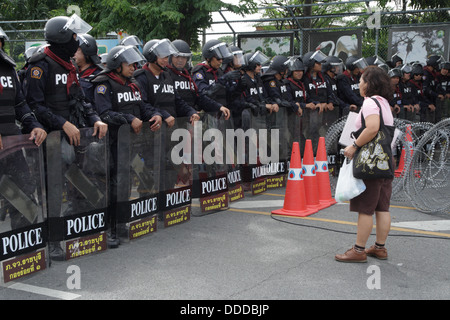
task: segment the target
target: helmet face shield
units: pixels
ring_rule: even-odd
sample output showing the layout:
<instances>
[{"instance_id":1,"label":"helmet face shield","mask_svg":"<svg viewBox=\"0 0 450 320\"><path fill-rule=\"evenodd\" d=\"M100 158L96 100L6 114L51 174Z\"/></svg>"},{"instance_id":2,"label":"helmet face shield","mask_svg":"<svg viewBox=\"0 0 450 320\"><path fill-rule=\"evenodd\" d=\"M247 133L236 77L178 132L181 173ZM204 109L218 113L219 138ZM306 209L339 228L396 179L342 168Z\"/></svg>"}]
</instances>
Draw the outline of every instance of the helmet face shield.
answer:
<instances>
[{"instance_id":1,"label":"helmet face shield","mask_svg":"<svg viewBox=\"0 0 450 320\"><path fill-rule=\"evenodd\" d=\"M236 66L241 66L245 64L244 53L243 51L234 51L233 54L233 65Z\"/></svg>"},{"instance_id":2,"label":"helmet face shield","mask_svg":"<svg viewBox=\"0 0 450 320\"><path fill-rule=\"evenodd\" d=\"M209 50L213 55L215 57L218 59L223 59L232 57L233 54L232 53L229 49L226 44L222 42L209 48Z\"/></svg>"},{"instance_id":3,"label":"helmet face shield","mask_svg":"<svg viewBox=\"0 0 450 320\"><path fill-rule=\"evenodd\" d=\"M114 60L121 59L118 61L124 62L130 64L138 63L141 64L145 63L145 58L136 47L132 45L122 47L117 53L116 52L112 58Z\"/></svg>"},{"instance_id":4,"label":"helmet face shield","mask_svg":"<svg viewBox=\"0 0 450 320\"><path fill-rule=\"evenodd\" d=\"M91 26L77 15L78 14L73 14L68 20L67 22L60 31L64 33L68 30L70 30L74 33L78 34L78 33L82 34L87 33L92 29L92 26Z\"/></svg>"},{"instance_id":5,"label":"helmet face shield","mask_svg":"<svg viewBox=\"0 0 450 320\"><path fill-rule=\"evenodd\" d=\"M359 70L363 70L368 67L367 60L366 62L365 58L361 58L357 60L352 64L355 66L355 67L361 69Z\"/></svg>"},{"instance_id":6,"label":"helmet face shield","mask_svg":"<svg viewBox=\"0 0 450 320\"><path fill-rule=\"evenodd\" d=\"M311 55L310 60L313 60L318 63L323 63L324 61L327 57L324 53L319 50L317 51L316 51Z\"/></svg>"},{"instance_id":7,"label":"helmet face shield","mask_svg":"<svg viewBox=\"0 0 450 320\"><path fill-rule=\"evenodd\" d=\"M270 60L266 55L259 51L256 51L249 59L248 63L252 63L262 65L269 61Z\"/></svg>"},{"instance_id":8,"label":"helmet face shield","mask_svg":"<svg viewBox=\"0 0 450 320\"><path fill-rule=\"evenodd\" d=\"M174 55L179 55L179 52L173 44L167 39L162 39L156 43L150 48L149 52L150 52L154 53L157 57L162 58L169 57L167 56Z\"/></svg>"},{"instance_id":9,"label":"helmet face shield","mask_svg":"<svg viewBox=\"0 0 450 320\"><path fill-rule=\"evenodd\" d=\"M344 66L343 62L330 62L331 70L335 75L339 75L342 74L343 70L344 70Z\"/></svg>"}]
</instances>

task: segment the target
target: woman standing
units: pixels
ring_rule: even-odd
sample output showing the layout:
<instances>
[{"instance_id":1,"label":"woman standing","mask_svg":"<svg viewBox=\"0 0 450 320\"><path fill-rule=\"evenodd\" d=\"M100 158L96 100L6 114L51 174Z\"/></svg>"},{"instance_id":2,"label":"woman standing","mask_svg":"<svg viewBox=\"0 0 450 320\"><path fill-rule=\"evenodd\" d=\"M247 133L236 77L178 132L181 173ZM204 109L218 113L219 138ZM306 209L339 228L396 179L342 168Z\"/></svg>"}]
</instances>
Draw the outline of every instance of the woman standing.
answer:
<instances>
[{"instance_id":1,"label":"woman standing","mask_svg":"<svg viewBox=\"0 0 450 320\"><path fill-rule=\"evenodd\" d=\"M378 179L364 180L367 189L361 194L350 201L350 211L358 212L358 221L356 242L354 246L343 254L336 255L335 260L343 262L367 262L367 255L373 256L379 259L387 259L387 251L385 247L385 243L390 229L391 220L389 210L393 178L389 179ZM372 140L378 133L380 126L380 110L375 101L370 98L375 98L379 103L381 107L384 124L387 126L393 126L393 118L389 103L393 96L389 77L384 70L376 66L370 66L364 72L360 80L360 93L364 100L359 116L356 119L356 127L361 129L361 112L365 121L366 127L352 145L345 148L344 154L348 159L352 159L359 148ZM366 243L369 237L373 227L373 217L374 212L376 216L376 243L368 249L365 249Z\"/></svg>"}]
</instances>

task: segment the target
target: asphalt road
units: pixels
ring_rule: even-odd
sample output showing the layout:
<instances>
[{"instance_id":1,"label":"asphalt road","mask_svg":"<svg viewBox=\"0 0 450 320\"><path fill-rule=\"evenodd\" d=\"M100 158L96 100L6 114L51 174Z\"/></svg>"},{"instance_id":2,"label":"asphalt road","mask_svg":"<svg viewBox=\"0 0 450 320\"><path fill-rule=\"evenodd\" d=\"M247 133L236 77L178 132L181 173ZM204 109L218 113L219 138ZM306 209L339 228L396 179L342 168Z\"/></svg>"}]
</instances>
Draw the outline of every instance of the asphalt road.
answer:
<instances>
[{"instance_id":1,"label":"asphalt road","mask_svg":"<svg viewBox=\"0 0 450 320\"><path fill-rule=\"evenodd\" d=\"M405 202L391 204L392 228L387 244L389 259L384 261L368 257L368 263L341 263L334 260L335 254L342 253L355 243L356 214L349 211L348 204L336 204L305 218L278 216L271 216L270 212L283 206L285 189L274 189L255 197L247 193L245 199L232 203L230 209L201 216L198 200L194 199L191 220L172 227L165 228L159 224L157 232L100 253L61 262L52 262L50 267L33 275L0 287L0 300L177 300L176 307L168 309L176 315L189 311L183 307L186 300L191 301L190 307L202 305L202 301L219 300L223 308L216 307L216 314L227 312L223 304L249 300L263 304L289 300L354 300L431 300L450 299L450 253L449 249L450 231L450 215L433 215L420 213ZM374 241L374 236L370 237L368 246ZM191 309L198 312L207 310Z\"/></svg>"}]
</instances>

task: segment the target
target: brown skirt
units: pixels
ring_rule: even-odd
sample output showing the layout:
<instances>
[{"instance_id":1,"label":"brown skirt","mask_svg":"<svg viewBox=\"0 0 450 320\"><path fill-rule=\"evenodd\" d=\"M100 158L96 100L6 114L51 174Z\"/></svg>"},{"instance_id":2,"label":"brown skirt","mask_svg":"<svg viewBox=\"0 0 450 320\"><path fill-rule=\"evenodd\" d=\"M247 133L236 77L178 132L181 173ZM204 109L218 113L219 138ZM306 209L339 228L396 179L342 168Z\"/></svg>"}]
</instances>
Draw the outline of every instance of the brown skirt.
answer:
<instances>
[{"instance_id":1,"label":"brown skirt","mask_svg":"<svg viewBox=\"0 0 450 320\"><path fill-rule=\"evenodd\" d=\"M369 215L373 215L375 211L389 211L391 195L392 191L392 186L393 178L389 179L377 179L363 180L366 186L366 190L358 196L350 200L350 211L354 211L360 213L364 213Z\"/></svg>"}]
</instances>

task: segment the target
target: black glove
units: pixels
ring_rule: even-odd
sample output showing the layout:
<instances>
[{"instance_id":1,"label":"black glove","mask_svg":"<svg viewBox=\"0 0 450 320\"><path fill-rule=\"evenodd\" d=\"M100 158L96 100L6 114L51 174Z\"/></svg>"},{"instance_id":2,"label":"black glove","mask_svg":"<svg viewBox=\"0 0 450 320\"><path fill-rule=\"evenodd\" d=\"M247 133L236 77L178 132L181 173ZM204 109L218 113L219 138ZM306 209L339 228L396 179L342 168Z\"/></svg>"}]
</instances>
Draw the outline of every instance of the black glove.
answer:
<instances>
[{"instance_id":1,"label":"black glove","mask_svg":"<svg viewBox=\"0 0 450 320\"><path fill-rule=\"evenodd\" d=\"M236 80L240 78L241 76L241 74L239 70L233 70L235 71L231 71L222 76L221 79L222 79L227 82L228 81Z\"/></svg>"}]
</instances>

